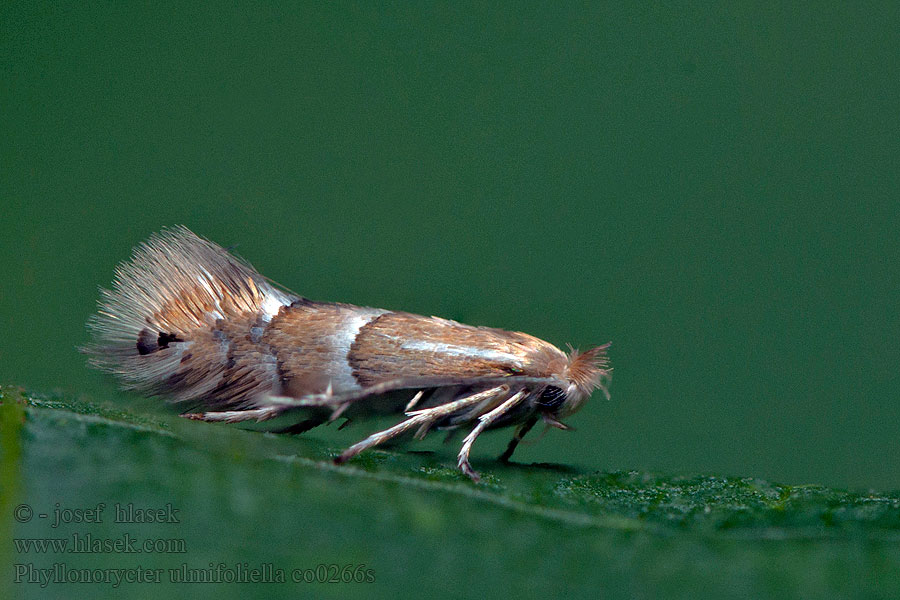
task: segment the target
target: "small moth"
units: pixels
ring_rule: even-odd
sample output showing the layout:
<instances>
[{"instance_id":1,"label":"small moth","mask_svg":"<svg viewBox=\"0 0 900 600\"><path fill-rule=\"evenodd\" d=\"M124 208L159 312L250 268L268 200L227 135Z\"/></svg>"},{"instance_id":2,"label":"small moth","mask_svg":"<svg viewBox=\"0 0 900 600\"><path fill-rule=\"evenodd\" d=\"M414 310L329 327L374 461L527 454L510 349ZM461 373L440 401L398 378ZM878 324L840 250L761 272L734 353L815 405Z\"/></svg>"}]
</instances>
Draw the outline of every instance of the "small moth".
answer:
<instances>
[{"instance_id":1,"label":"small moth","mask_svg":"<svg viewBox=\"0 0 900 600\"><path fill-rule=\"evenodd\" d=\"M458 468L474 480L480 479L468 462L472 444L484 430L515 425L515 432L501 460L508 460L523 437L539 420L552 427L570 429L560 420L577 411L596 388L608 395L606 384L610 374L606 352L609 344L567 354L551 344L530 335L401 312L310 300L286 291L219 246L180 226L155 234L135 249L131 259L117 266L112 290L102 289L98 313L87 323L95 341L84 349L91 365L116 375L124 388L152 395L164 395L200 408L181 416L207 421L262 421L288 413L296 415L296 423L280 432L299 433L341 417L351 420L387 413L403 413L404 419L393 427L373 434L345 450L334 460L340 464L369 448L410 432L420 440L431 430L468 431L458 454Z\"/></svg>"}]
</instances>

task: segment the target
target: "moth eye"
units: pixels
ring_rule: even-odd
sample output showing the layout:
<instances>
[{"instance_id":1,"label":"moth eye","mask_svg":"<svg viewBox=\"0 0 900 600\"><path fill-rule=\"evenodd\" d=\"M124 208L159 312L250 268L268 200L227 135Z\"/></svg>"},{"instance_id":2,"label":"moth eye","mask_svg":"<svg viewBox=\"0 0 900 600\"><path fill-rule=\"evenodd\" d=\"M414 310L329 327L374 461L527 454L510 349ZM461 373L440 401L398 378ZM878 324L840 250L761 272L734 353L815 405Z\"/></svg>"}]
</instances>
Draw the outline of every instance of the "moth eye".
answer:
<instances>
[{"instance_id":1,"label":"moth eye","mask_svg":"<svg viewBox=\"0 0 900 600\"><path fill-rule=\"evenodd\" d=\"M558 409L566 400L566 392L560 388L553 386L547 386L542 392L537 403L541 407L549 409Z\"/></svg>"}]
</instances>

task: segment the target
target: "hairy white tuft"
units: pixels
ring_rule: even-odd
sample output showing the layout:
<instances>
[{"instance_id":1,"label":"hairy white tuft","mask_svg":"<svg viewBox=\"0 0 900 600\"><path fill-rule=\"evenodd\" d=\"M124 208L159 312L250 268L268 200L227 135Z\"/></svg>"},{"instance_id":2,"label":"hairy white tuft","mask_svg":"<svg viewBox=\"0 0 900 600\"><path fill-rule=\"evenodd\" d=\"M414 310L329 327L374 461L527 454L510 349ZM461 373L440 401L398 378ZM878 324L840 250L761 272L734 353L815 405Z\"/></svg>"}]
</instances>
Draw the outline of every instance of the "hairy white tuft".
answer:
<instances>
[{"instance_id":1,"label":"hairy white tuft","mask_svg":"<svg viewBox=\"0 0 900 600\"><path fill-rule=\"evenodd\" d=\"M284 306L290 305L297 297L277 289L251 266L230 254L218 245L198 236L182 225L156 233L135 249L130 260L122 263L116 269L112 290L101 289L98 313L87 324L94 337L94 342L84 348L92 365L118 376L125 387L153 393L164 390L182 398L196 397L200 389L217 384L213 375L222 371L213 362L222 360L215 351L210 357L190 356L192 346L202 338L206 344L204 352L208 355L213 329L220 320L258 317L265 324ZM197 377L172 381L180 367L188 358L192 359L195 375L198 364L207 359L206 384Z\"/></svg>"}]
</instances>

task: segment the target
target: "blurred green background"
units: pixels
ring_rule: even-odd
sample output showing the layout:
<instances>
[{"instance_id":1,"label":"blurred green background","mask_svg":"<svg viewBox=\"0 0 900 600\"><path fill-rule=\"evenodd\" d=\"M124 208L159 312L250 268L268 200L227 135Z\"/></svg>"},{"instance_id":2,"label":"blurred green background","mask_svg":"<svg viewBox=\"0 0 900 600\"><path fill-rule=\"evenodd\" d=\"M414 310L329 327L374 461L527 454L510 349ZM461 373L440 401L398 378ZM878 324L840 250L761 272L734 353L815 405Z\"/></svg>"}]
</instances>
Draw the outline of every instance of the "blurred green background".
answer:
<instances>
[{"instance_id":1,"label":"blurred green background","mask_svg":"<svg viewBox=\"0 0 900 600\"><path fill-rule=\"evenodd\" d=\"M897 495L845 497L745 480L691 479L687 503L669 475L716 474L863 490L899 490L900 241L900 3L815 3L810 9L736 3L667 6L645 3L355 3L220 5L3 2L0 6L0 382L55 395L23 411L7 387L0 409L0 537L52 535L43 522L12 523L10 505L29 501L37 510L130 502L181 509L181 526L124 529L134 535L182 536L188 555L15 555L10 560L118 567L248 561L286 568L344 561L374 567L379 586L304 588L332 597L384 597L442 589L448 597L473 593L694 598L700 590L719 597L872 597L897 586ZM75 348L88 340L84 324L117 263L153 231L180 223L241 254L266 275L310 298L405 310L522 331L578 348L612 341L612 401L597 395L572 420L576 433L552 431L539 444L522 446L516 460L564 466L500 466L494 459L510 432L482 436L472 456L488 482L477 488L454 473L453 449L430 439L398 454L372 452L341 472L328 468L329 453L364 436L372 427L321 428L295 439L183 421L163 402L121 394L110 380L88 369ZM113 587L11 585L13 595L115 597ZM209 596L269 594L268 587L201 588ZM129 596L184 595L184 587L129 587ZM91 528L95 536L121 536L121 525Z\"/></svg>"},{"instance_id":2,"label":"blurred green background","mask_svg":"<svg viewBox=\"0 0 900 600\"><path fill-rule=\"evenodd\" d=\"M111 403L118 397L113 383L86 368L75 347L88 339L83 323L95 307L98 285L109 285L114 266L154 230L179 222L236 251L270 277L308 297L404 310L528 332L560 345L586 346L612 341L612 401L596 396L572 421L577 433L552 432L539 444L523 447L519 458L586 468L723 473L863 489L900 489L898 194L900 187L900 4L818 3L811 9L732 3L716 7L589 3L347 3L193 6L7 2L0 7L0 381ZM498 433L475 448L483 457L503 447L507 435ZM310 434L327 440L336 433L323 429Z\"/></svg>"}]
</instances>

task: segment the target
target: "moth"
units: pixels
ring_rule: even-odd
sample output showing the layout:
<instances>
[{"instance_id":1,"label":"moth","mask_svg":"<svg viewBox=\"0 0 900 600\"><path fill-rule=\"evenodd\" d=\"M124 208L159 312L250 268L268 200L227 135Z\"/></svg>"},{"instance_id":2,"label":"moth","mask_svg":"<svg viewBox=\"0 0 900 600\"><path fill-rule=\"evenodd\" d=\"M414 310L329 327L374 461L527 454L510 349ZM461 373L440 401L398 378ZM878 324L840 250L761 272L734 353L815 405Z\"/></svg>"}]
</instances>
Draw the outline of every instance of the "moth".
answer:
<instances>
[{"instance_id":1,"label":"moth","mask_svg":"<svg viewBox=\"0 0 900 600\"><path fill-rule=\"evenodd\" d=\"M115 375L123 387L150 395L163 395L194 407L182 417L219 422L263 421L287 414L294 416L294 424L278 431L299 433L342 417L351 421L386 413L404 415L397 425L375 433L346 449L334 460L340 464L363 451L408 433L421 440L432 430L467 431L458 454L458 469L476 481L480 478L468 461L473 442L486 430L515 425L513 437L500 459L507 462L524 436L540 421L551 427L570 429L560 420L578 411L596 388L608 395L608 344L569 353L531 335L402 312L305 299L266 279L248 263L181 226L162 230L134 249L131 259L117 266L112 290L101 289L98 312L88 322L94 342L84 348L91 365Z\"/></svg>"}]
</instances>

